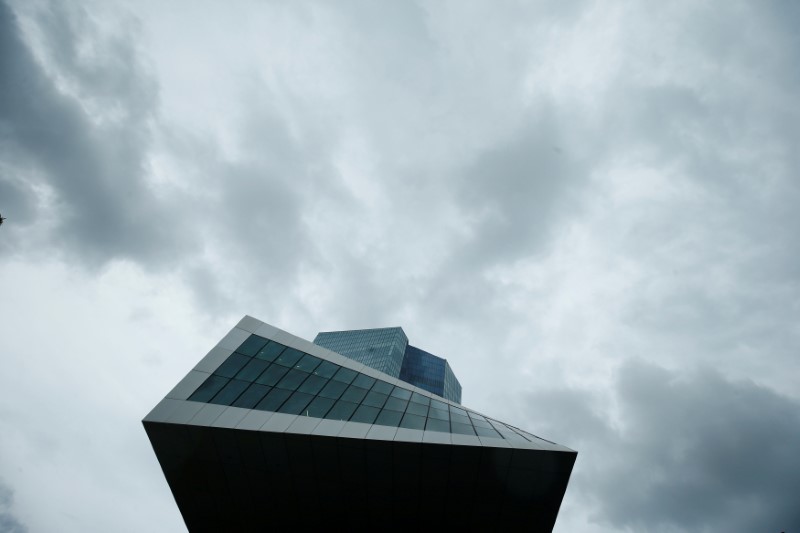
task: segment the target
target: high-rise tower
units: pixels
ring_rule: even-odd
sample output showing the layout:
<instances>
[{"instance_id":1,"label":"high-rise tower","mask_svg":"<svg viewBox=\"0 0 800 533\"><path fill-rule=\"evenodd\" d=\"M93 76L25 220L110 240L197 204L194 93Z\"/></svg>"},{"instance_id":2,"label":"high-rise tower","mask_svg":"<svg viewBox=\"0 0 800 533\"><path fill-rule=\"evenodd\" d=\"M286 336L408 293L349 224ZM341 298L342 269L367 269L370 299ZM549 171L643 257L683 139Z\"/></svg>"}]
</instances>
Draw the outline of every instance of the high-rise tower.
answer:
<instances>
[{"instance_id":1,"label":"high-rise tower","mask_svg":"<svg viewBox=\"0 0 800 533\"><path fill-rule=\"evenodd\" d=\"M447 360L410 345L405 333L401 327L323 332L314 339L314 343L319 345L399 379L450 400L460 403L462 389Z\"/></svg>"}]
</instances>

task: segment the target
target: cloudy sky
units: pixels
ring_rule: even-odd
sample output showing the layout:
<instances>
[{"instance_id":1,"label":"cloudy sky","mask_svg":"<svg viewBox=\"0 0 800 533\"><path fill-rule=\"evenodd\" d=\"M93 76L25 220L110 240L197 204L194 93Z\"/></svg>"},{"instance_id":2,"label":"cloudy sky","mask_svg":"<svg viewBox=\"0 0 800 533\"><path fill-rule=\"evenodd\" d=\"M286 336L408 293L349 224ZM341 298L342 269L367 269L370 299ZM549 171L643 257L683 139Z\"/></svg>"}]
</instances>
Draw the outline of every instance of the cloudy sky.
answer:
<instances>
[{"instance_id":1,"label":"cloudy sky","mask_svg":"<svg viewBox=\"0 0 800 533\"><path fill-rule=\"evenodd\" d=\"M186 530L139 421L245 313L309 339L318 331L402 325L413 344L447 358L463 384L463 404L580 451L555 530L563 532L799 531L800 525L800 44L800 6L787 1L564 2L287 2L13 1L0 5L0 213L6 218L0 236L0 532L174 532Z\"/></svg>"}]
</instances>

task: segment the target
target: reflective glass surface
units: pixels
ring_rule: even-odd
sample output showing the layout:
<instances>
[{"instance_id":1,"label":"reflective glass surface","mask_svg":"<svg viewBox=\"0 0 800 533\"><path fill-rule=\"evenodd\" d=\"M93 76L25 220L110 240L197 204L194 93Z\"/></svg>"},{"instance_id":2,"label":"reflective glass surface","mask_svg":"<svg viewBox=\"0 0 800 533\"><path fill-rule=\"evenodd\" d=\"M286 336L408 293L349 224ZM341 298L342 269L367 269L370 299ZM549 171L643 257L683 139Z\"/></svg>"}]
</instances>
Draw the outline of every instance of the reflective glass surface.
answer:
<instances>
[{"instance_id":1,"label":"reflective glass surface","mask_svg":"<svg viewBox=\"0 0 800 533\"><path fill-rule=\"evenodd\" d=\"M253 383L233 402L233 406L251 409L255 407L258 403L271 389L271 387L254 383Z\"/></svg>"},{"instance_id":2,"label":"reflective glass surface","mask_svg":"<svg viewBox=\"0 0 800 533\"><path fill-rule=\"evenodd\" d=\"M370 424L372 424L380 412L380 409L366 405L359 406L350 419L352 421Z\"/></svg>"},{"instance_id":3,"label":"reflective glass surface","mask_svg":"<svg viewBox=\"0 0 800 533\"><path fill-rule=\"evenodd\" d=\"M401 327L387 328L330 332L320 332L314 340L314 343L396 378L399 376L408 340Z\"/></svg>"},{"instance_id":4,"label":"reflective glass surface","mask_svg":"<svg viewBox=\"0 0 800 533\"><path fill-rule=\"evenodd\" d=\"M231 405L250 384L248 382L232 379L214 397L210 402L211 403L226 405Z\"/></svg>"},{"instance_id":5,"label":"reflective glass surface","mask_svg":"<svg viewBox=\"0 0 800 533\"><path fill-rule=\"evenodd\" d=\"M506 439L513 441L528 441L535 437L520 430L455 405L429 397L335 364L295 349L252 335L201 384L188 399L194 401L336 420L347 420L363 423Z\"/></svg>"},{"instance_id":6,"label":"reflective glass surface","mask_svg":"<svg viewBox=\"0 0 800 533\"><path fill-rule=\"evenodd\" d=\"M461 386L446 360L430 353L408 344L408 339L401 327L372 329L322 332L314 339L314 343L403 381L452 401L461 402Z\"/></svg>"}]
</instances>

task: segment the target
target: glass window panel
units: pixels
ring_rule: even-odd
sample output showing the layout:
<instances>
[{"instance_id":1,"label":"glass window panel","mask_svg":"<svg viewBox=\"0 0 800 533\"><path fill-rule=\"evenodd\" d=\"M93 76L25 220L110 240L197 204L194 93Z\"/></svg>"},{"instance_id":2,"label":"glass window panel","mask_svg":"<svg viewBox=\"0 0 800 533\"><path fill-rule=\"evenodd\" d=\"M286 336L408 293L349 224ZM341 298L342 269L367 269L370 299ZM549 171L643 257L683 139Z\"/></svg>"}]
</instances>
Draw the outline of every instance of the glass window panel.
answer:
<instances>
[{"instance_id":1,"label":"glass window panel","mask_svg":"<svg viewBox=\"0 0 800 533\"><path fill-rule=\"evenodd\" d=\"M526 441L531 441L531 439L529 439L527 435L526 435L520 430L516 428L511 428L517 435Z\"/></svg>"},{"instance_id":2,"label":"glass window panel","mask_svg":"<svg viewBox=\"0 0 800 533\"><path fill-rule=\"evenodd\" d=\"M292 393L291 391L283 389L274 388L257 404L256 409L275 412Z\"/></svg>"},{"instance_id":3,"label":"glass window panel","mask_svg":"<svg viewBox=\"0 0 800 533\"><path fill-rule=\"evenodd\" d=\"M493 425L495 430L502 434L507 439L506 433L510 434L514 434L513 430L506 426L502 423L495 420L489 419L489 422Z\"/></svg>"},{"instance_id":4,"label":"glass window panel","mask_svg":"<svg viewBox=\"0 0 800 533\"><path fill-rule=\"evenodd\" d=\"M478 436L480 436L500 438L500 436L494 429L481 427L479 426L475 426L475 430Z\"/></svg>"},{"instance_id":5,"label":"glass window panel","mask_svg":"<svg viewBox=\"0 0 800 533\"><path fill-rule=\"evenodd\" d=\"M426 424L426 430L429 431L450 432L450 425L449 421L429 418Z\"/></svg>"},{"instance_id":6,"label":"glass window panel","mask_svg":"<svg viewBox=\"0 0 800 533\"><path fill-rule=\"evenodd\" d=\"M363 374L359 374L355 379L352 384L357 386L368 390L374 385L376 381L374 378L367 376Z\"/></svg>"},{"instance_id":7,"label":"glass window panel","mask_svg":"<svg viewBox=\"0 0 800 533\"><path fill-rule=\"evenodd\" d=\"M374 422L380 411L380 409L373 407L365 405L360 405L350 419L350 421L359 422L370 424Z\"/></svg>"},{"instance_id":8,"label":"glass window panel","mask_svg":"<svg viewBox=\"0 0 800 533\"><path fill-rule=\"evenodd\" d=\"M298 389L301 392L312 394L317 394L325 385L329 380L313 374L306 379Z\"/></svg>"},{"instance_id":9,"label":"glass window panel","mask_svg":"<svg viewBox=\"0 0 800 533\"><path fill-rule=\"evenodd\" d=\"M442 410L449 410L449 405L444 402L442 402L438 400L433 400L432 398L431 403L431 407L434 408Z\"/></svg>"},{"instance_id":10,"label":"glass window panel","mask_svg":"<svg viewBox=\"0 0 800 533\"><path fill-rule=\"evenodd\" d=\"M245 389L249 386L248 382L232 379L227 385L218 392L210 402L211 403L223 405L231 405Z\"/></svg>"},{"instance_id":11,"label":"glass window panel","mask_svg":"<svg viewBox=\"0 0 800 533\"><path fill-rule=\"evenodd\" d=\"M357 404L350 402L340 401L339 399L325 416L326 419L343 420L348 420L358 406Z\"/></svg>"},{"instance_id":12,"label":"glass window panel","mask_svg":"<svg viewBox=\"0 0 800 533\"><path fill-rule=\"evenodd\" d=\"M295 366L295 369L310 373L321 363L321 359L311 355L305 354Z\"/></svg>"},{"instance_id":13,"label":"glass window panel","mask_svg":"<svg viewBox=\"0 0 800 533\"><path fill-rule=\"evenodd\" d=\"M275 363L283 366L292 367L299 361L304 354L296 349L288 348L279 355L275 361Z\"/></svg>"},{"instance_id":14,"label":"glass window panel","mask_svg":"<svg viewBox=\"0 0 800 533\"><path fill-rule=\"evenodd\" d=\"M290 414L305 414L306 407L314 397L312 395L299 392L294 392L285 402L280 408L278 412Z\"/></svg>"},{"instance_id":15,"label":"glass window panel","mask_svg":"<svg viewBox=\"0 0 800 533\"><path fill-rule=\"evenodd\" d=\"M412 394L411 401L417 403L428 406L430 403L430 398L427 397L415 392L415 393Z\"/></svg>"},{"instance_id":16,"label":"glass window panel","mask_svg":"<svg viewBox=\"0 0 800 533\"><path fill-rule=\"evenodd\" d=\"M467 416L467 414L466 410L450 405L450 409L451 413L454 413L463 416Z\"/></svg>"},{"instance_id":17,"label":"glass window panel","mask_svg":"<svg viewBox=\"0 0 800 533\"><path fill-rule=\"evenodd\" d=\"M380 413L374 423L381 425L397 427L402 419L402 413L395 411L389 411L384 409Z\"/></svg>"},{"instance_id":18,"label":"glass window panel","mask_svg":"<svg viewBox=\"0 0 800 533\"><path fill-rule=\"evenodd\" d=\"M271 389L271 387L254 383L248 387L248 389L231 405L239 407L250 409L254 408L258 403Z\"/></svg>"},{"instance_id":19,"label":"glass window panel","mask_svg":"<svg viewBox=\"0 0 800 533\"><path fill-rule=\"evenodd\" d=\"M454 433L466 435L475 435L475 432L472 426L468 424L456 423L454 420L451 424L451 432Z\"/></svg>"},{"instance_id":20,"label":"glass window panel","mask_svg":"<svg viewBox=\"0 0 800 533\"><path fill-rule=\"evenodd\" d=\"M278 356L285 348L285 346L274 341L270 341L267 345L258 352L255 357L258 359L264 360L270 362L274 361Z\"/></svg>"},{"instance_id":21,"label":"glass window panel","mask_svg":"<svg viewBox=\"0 0 800 533\"><path fill-rule=\"evenodd\" d=\"M404 412L407 405L409 401L394 397L389 397L384 405L384 409L392 410L393 411Z\"/></svg>"},{"instance_id":22,"label":"glass window panel","mask_svg":"<svg viewBox=\"0 0 800 533\"><path fill-rule=\"evenodd\" d=\"M411 391L399 387L395 387L391 394L392 397L401 399L402 400L409 400L412 394Z\"/></svg>"},{"instance_id":23,"label":"glass window panel","mask_svg":"<svg viewBox=\"0 0 800 533\"><path fill-rule=\"evenodd\" d=\"M424 417L427 416L428 408L427 406L416 403L412 401L408 405L406 412L412 414L422 416Z\"/></svg>"},{"instance_id":24,"label":"glass window panel","mask_svg":"<svg viewBox=\"0 0 800 533\"><path fill-rule=\"evenodd\" d=\"M298 370L292 369L281 379L276 386L284 389L296 391L303 382L310 375Z\"/></svg>"},{"instance_id":25,"label":"glass window panel","mask_svg":"<svg viewBox=\"0 0 800 533\"><path fill-rule=\"evenodd\" d=\"M353 381L358 373L355 371L347 368L341 367L333 377L332 380L338 381L349 384Z\"/></svg>"},{"instance_id":26,"label":"glass window panel","mask_svg":"<svg viewBox=\"0 0 800 533\"><path fill-rule=\"evenodd\" d=\"M392 390L394 386L386 382L380 381L376 381L376 382L372 389L373 391L388 395Z\"/></svg>"},{"instance_id":27,"label":"glass window panel","mask_svg":"<svg viewBox=\"0 0 800 533\"><path fill-rule=\"evenodd\" d=\"M268 341L268 340L258 336L254 335L250 335L239 347L236 351L240 353L251 357L261 350Z\"/></svg>"},{"instance_id":28,"label":"glass window panel","mask_svg":"<svg viewBox=\"0 0 800 533\"><path fill-rule=\"evenodd\" d=\"M360 403L367 393L367 389L360 388L354 385L350 385L341 397L342 400L349 401L356 403Z\"/></svg>"},{"instance_id":29,"label":"glass window panel","mask_svg":"<svg viewBox=\"0 0 800 533\"><path fill-rule=\"evenodd\" d=\"M383 407L384 404L388 396L384 394L371 390L364 399L362 403L371 406L379 408Z\"/></svg>"},{"instance_id":30,"label":"glass window panel","mask_svg":"<svg viewBox=\"0 0 800 533\"><path fill-rule=\"evenodd\" d=\"M516 430L530 441L535 442L541 438L537 436L525 431L518 429Z\"/></svg>"},{"instance_id":31,"label":"glass window panel","mask_svg":"<svg viewBox=\"0 0 800 533\"><path fill-rule=\"evenodd\" d=\"M318 396L306 407L306 416L321 418L323 418L335 402L335 400Z\"/></svg>"},{"instance_id":32,"label":"glass window panel","mask_svg":"<svg viewBox=\"0 0 800 533\"><path fill-rule=\"evenodd\" d=\"M472 422L474 426L479 427L483 427L487 428L492 429L492 427L487 420L483 419L478 419L471 417L470 417Z\"/></svg>"},{"instance_id":33,"label":"glass window panel","mask_svg":"<svg viewBox=\"0 0 800 533\"><path fill-rule=\"evenodd\" d=\"M347 384L337 381L331 381L320 391L319 395L327 398L338 399L347 387Z\"/></svg>"},{"instance_id":34,"label":"glass window panel","mask_svg":"<svg viewBox=\"0 0 800 533\"><path fill-rule=\"evenodd\" d=\"M322 363L315 369L313 373L322 377L327 378L331 378L336 372L340 367L337 365L328 361L322 361Z\"/></svg>"},{"instance_id":35,"label":"glass window panel","mask_svg":"<svg viewBox=\"0 0 800 533\"><path fill-rule=\"evenodd\" d=\"M469 417L460 415L453 412L451 412L451 421L454 423L459 423L464 424L471 425L471 423Z\"/></svg>"},{"instance_id":36,"label":"glass window panel","mask_svg":"<svg viewBox=\"0 0 800 533\"><path fill-rule=\"evenodd\" d=\"M445 410L438 409L431 407L427 417L442 420L449 420L449 412Z\"/></svg>"},{"instance_id":37,"label":"glass window panel","mask_svg":"<svg viewBox=\"0 0 800 533\"><path fill-rule=\"evenodd\" d=\"M400 427L412 429L416 429L423 430L425 426L425 418L420 416L414 415L407 412L403 417L400 423Z\"/></svg>"},{"instance_id":38,"label":"glass window panel","mask_svg":"<svg viewBox=\"0 0 800 533\"><path fill-rule=\"evenodd\" d=\"M234 377L245 364L250 361L249 357L237 353L233 353L215 370L214 374L229 378Z\"/></svg>"},{"instance_id":39,"label":"glass window panel","mask_svg":"<svg viewBox=\"0 0 800 533\"><path fill-rule=\"evenodd\" d=\"M469 416L474 420L472 421L478 420L482 421L486 421L486 419L482 416L476 413L472 412L468 412Z\"/></svg>"},{"instance_id":40,"label":"glass window panel","mask_svg":"<svg viewBox=\"0 0 800 533\"><path fill-rule=\"evenodd\" d=\"M236 375L236 379L239 379L243 381L253 382L263 371L269 364L268 362L257 359L251 359Z\"/></svg>"},{"instance_id":41,"label":"glass window panel","mask_svg":"<svg viewBox=\"0 0 800 533\"><path fill-rule=\"evenodd\" d=\"M517 442L527 442L527 439L511 429L499 423L495 423L495 428L501 435L505 439Z\"/></svg>"},{"instance_id":42,"label":"glass window panel","mask_svg":"<svg viewBox=\"0 0 800 533\"><path fill-rule=\"evenodd\" d=\"M215 395L227 384L229 380L221 376L211 375L198 388L189 398L190 401L204 402L206 403Z\"/></svg>"},{"instance_id":43,"label":"glass window panel","mask_svg":"<svg viewBox=\"0 0 800 533\"><path fill-rule=\"evenodd\" d=\"M288 368L273 364L262 373L256 380L257 383L265 385L273 386L277 384L284 375L288 372Z\"/></svg>"}]
</instances>

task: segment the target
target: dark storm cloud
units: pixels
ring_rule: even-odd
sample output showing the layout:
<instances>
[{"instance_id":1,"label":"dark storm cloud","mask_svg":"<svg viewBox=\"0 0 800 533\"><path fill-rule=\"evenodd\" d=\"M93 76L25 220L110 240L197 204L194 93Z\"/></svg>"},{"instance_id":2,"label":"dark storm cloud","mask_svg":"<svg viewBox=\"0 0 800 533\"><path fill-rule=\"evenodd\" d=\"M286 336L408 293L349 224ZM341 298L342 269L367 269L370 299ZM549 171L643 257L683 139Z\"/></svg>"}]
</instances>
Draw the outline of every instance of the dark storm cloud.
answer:
<instances>
[{"instance_id":1,"label":"dark storm cloud","mask_svg":"<svg viewBox=\"0 0 800 533\"><path fill-rule=\"evenodd\" d=\"M797 495L800 491L800 403L748 381L731 382L714 371L680 374L644 362L627 362L619 372L613 397L605 403L601 394L574 390L554 390L531 395L528 409L536 414L540 430L579 450L578 466L571 487L578 502L597 504L595 520L602 524L639 531L793 531L800 528L800 511L797 506Z\"/></svg>"},{"instance_id":2,"label":"dark storm cloud","mask_svg":"<svg viewBox=\"0 0 800 533\"><path fill-rule=\"evenodd\" d=\"M16 516L12 513L10 509L13 503L13 491L0 479L0 533L26 533L29 529L20 522Z\"/></svg>"},{"instance_id":3,"label":"dark storm cloud","mask_svg":"<svg viewBox=\"0 0 800 533\"><path fill-rule=\"evenodd\" d=\"M141 128L141 120L151 115L156 104L157 88L143 64L135 45L137 26L132 20L123 25L119 34L112 36L106 35L100 36L100 28L87 9L78 6L70 10L66 4L53 2L46 4L46 8L36 11L36 20L50 59L61 73L74 81L81 97L91 100L92 104L112 108L126 116L129 125ZM92 51L87 55L86 47Z\"/></svg>"},{"instance_id":4,"label":"dark storm cloud","mask_svg":"<svg viewBox=\"0 0 800 533\"><path fill-rule=\"evenodd\" d=\"M48 4L32 13L34 25L39 28L50 71L44 71L21 36L12 13L4 7L4 80L10 80L3 116L3 153L8 162L0 182L9 217L29 227L48 217L54 227L37 246L47 250L52 244L93 265L121 257L148 266L177 266L205 307L269 301L269 288L294 286L304 265L317 272L329 272L334 263L348 294L340 298L354 315L383 307L389 285L378 280L388 275L350 249L357 244L349 233L335 236L342 242L334 256L324 254L305 222L320 198L335 199L337 212L328 215L351 217L370 210L345 191L330 160L342 132L341 117L331 118L309 110L317 105L291 93L297 88L283 87L280 101L294 119L292 131L274 90L259 86L241 92L245 117L237 125L243 157L228 159L210 139L161 124L157 115L157 89L133 46L135 32L101 38L92 18L80 9ZM440 300L442 306L450 306L453 297L467 296L459 287L473 286L475 302L491 290L479 278L484 268L538 251L548 234L554 206L577 176L574 164L557 153L558 126L552 111L533 112L519 129L480 152L455 175L436 178L450 182L457 209L476 222L469 242L450 251L448 263L427 275L418 294ZM385 98L395 100L404 114L416 116L423 101L433 95L449 103L453 97L487 97L479 90L472 96L438 69L448 53L447 45L430 33L429 13L412 4L389 18L373 10L347 9L346 31L352 67L362 78L353 90L362 95L363 107L353 119L372 126L376 153L392 156L395 143L408 141L409 132L398 121L396 106L385 106ZM168 142L164 148L178 159L181 170L196 169L190 191L156 190L146 181L154 122ZM411 197L409 204L375 221L389 247L414 240L403 227L423 209ZM380 177L380 187L389 191L404 178L389 168ZM8 231L4 246L19 251L28 234ZM68 95L57 89L53 71L73 90ZM112 112L113 120L96 122L91 111ZM395 284L397 298L409 289ZM384 74L402 72L402 81ZM411 128L426 128L414 118Z\"/></svg>"},{"instance_id":5,"label":"dark storm cloud","mask_svg":"<svg viewBox=\"0 0 800 533\"><path fill-rule=\"evenodd\" d=\"M0 5L0 94L0 150L4 163L0 177L4 213L13 221L2 244L7 252L52 245L89 264L101 263L114 258L130 258L151 261L161 258L178 248L173 217L154 197L144 178L145 155L150 139L148 120L155 102L155 86L141 71L128 34L94 40L94 28L83 10L67 11L61 4L55 3L36 11L36 23L42 27L45 51L52 57L54 71L62 73L62 82L78 94L68 94L58 88L56 80L43 69L22 37L16 16L5 4ZM34 242L28 231L34 222L54 221L45 242ZM78 44L91 50L90 58L78 56ZM93 116L93 109L113 113L111 117Z\"/></svg>"},{"instance_id":6,"label":"dark storm cloud","mask_svg":"<svg viewBox=\"0 0 800 533\"><path fill-rule=\"evenodd\" d=\"M0 9L3 96L0 106L0 149L4 162L0 176L1 213L9 219L1 245L9 252L48 253L59 249L74 261L94 267L115 259L129 259L145 267L177 269L193 289L203 308L235 309L234 301L250 302L261 300L271 285L285 286L293 282L302 257L311 257L303 224L303 197L327 188L318 181L325 171L312 172L313 167L323 167L316 143L301 145L289 133L287 124L271 107L269 95L252 93L246 118L239 125L245 133L247 158L243 161L229 161L208 138L159 124L157 87L135 49L135 27L112 36L100 35L95 21L82 8L53 3L29 12L42 37L42 46L49 70L37 61L28 42L23 39L15 14L4 4ZM150 164L156 127L160 129L165 148L180 159L181 169L194 171L194 182L188 191L153 185ZM48 229L43 234L33 231L37 224ZM63 92L57 84L64 83L71 91ZM251 289L262 286L261 296Z\"/></svg>"}]
</instances>

